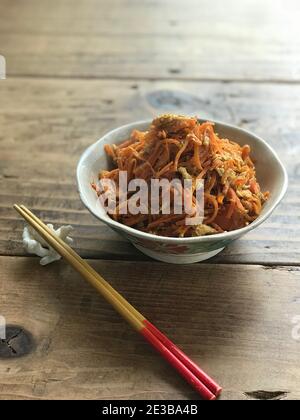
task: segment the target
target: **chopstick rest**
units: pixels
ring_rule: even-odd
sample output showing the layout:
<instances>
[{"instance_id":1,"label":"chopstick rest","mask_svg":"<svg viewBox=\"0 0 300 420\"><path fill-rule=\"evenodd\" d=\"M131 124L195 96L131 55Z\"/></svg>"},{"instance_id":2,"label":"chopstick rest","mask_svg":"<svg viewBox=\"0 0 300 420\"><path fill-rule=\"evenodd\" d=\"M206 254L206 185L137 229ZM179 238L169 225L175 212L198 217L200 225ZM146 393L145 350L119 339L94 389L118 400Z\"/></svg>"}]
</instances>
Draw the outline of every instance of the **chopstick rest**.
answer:
<instances>
[{"instance_id":1,"label":"chopstick rest","mask_svg":"<svg viewBox=\"0 0 300 420\"><path fill-rule=\"evenodd\" d=\"M53 248L49 246L47 242L37 233L35 229L30 226L25 226L22 234L23 244L24 249L30 254L34 254L41 257L40 264L42 265L46 265L58 260L61 259L61 255L56 252ZM57 236L63 240L68 244L73 244L73 239L69 235L73 229L73 227L69 225L61 227L55 230L52 224L47 224L47 227L53 231Z\"/></svg>"}]
</instances>

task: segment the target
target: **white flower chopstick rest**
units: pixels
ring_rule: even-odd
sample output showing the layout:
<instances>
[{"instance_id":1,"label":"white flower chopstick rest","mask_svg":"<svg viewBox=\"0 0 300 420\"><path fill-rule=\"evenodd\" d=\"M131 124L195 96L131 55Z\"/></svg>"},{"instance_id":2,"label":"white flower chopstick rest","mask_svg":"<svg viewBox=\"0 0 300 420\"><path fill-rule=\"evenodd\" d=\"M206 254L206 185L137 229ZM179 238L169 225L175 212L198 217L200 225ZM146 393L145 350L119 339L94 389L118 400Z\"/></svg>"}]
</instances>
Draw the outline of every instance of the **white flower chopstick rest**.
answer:
<instances>
[{"instance_id":1,"label":"white flower chopstick rest","mask_svg":"<svg viewBox=\"0 0 300 420\"><path fill-rule=\"evenodd\" d=\"M50 263L60 259L61 257L53 248L49 246L45 240L30 226L25 226L23 232L23 245L25 249L28 253L34 254L40 257L42 257L40 261L40 265L46 265ZM62 226L56 230L54 228L52 224L46 224L55 234L69 245L73 243L73 239L68 236L73 229L73 227L69 225L65 226Z\"/></svg>"}]
</instances>

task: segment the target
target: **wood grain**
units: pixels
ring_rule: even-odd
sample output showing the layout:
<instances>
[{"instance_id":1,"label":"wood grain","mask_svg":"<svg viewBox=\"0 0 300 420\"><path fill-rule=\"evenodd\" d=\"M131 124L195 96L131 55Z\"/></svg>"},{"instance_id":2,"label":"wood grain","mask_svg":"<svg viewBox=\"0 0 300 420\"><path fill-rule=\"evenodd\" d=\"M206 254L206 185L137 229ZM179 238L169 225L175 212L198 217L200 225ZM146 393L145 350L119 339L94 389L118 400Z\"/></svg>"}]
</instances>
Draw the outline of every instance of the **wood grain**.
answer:
<instances>
[{"instance_id":1,"label":"wood grain","mask_svg":"<svg viewBox=\"0 0 300 420\"><path fill-rule=\"evenodd\" d=\"M110 129L127 122L147 118L167 111L184 113L227 121L252 130L266 139L279 153L289 172L290 186L284 202L266 223L229 247L211 262L235 262L275 264L294 264L300 261L300 219L299 192L300 166L296 156L300 153L298 138L300 131L300 87L291 85L259 84L254 89L252 84L245 83L155 82L139 82L108 80L59 80L14 78L0 83L0 120L1 124L0 143L1 147L0 166L0 253L7 255L24 255L21 243L22 221L11 207L16 201L27 205L46 221L58 224L69 223L75 226L76 250L83 256L91 258L147 259L127 242L91 216L83 207L79 199L75 183L75 170L78 159L83 150Z\"/></svg>"},{"instance_id":2,"label":"wood grain","mask_svg":"<svg viewBox=\"0 0 300 420\"><path fill-rule=\"evenodd\" d=\"M41 2L37 0L2 0L0 14L0 50L7 60L9 76L16 75L65 77L172 78L278 81L296 82L300 80L300 55L299 30L300 8L297 0L251 0L235 1L185 0L184 5L178 0L76 0L76 8L72 0L45 0Z\"/></svg>"},{"instance_id":3,"label":"wood grain","mask_svg":"<svg viewBox=\"0 0 300 420\"><path fill-rule=\"evenodd\" d=\"M291 399L300 398L300 369L299 342L292 338L293 319L299 312L299 289L300 273L299 268L289 267L266 268L258 266L236 265L217 265L185 266L174 267L158 263L138 263L93 261L92 265L146 316L160 328L224 386L223 399L278 398ZM17 324L33 335L34 349L26 356L10 359L0 359L0 399L78 399L149 399L153 398L162 399L197 398L196 394L165 363L75 272L63 262L46 267L39 266L37 259L17 257L1 257L0 285L1 289L0 300L1 313L9 324Z\"/></svg>"},{"instance_id":4,"label":"wood grain","mask_svg":"<svg viewBox=\"0 0 300 420\"><path fill-rule=\"evenodd\" d=\"M42 269L37 259L24 255L20 240L24 223L11 207L15 202L24 203L44 220L58 225L70 223L74 226L75 250L85 257L95 259L90 263L146 316L165 332L225 387L222 399L300 399L300 342L292 338L292 331L299 316L300 290L300 200L300 141L300 9L298 0L229 0L225 2L205 0L80 0L0 0L0 53L6 57L8 79L0 82L0 256L0 315L5 316L9 325L7 341L0 341L0 399L193 399L198 397L113 311L76 273L62 261ZM163 112L175 112L226 121L249 129L265 138L278 152L289 172L289 189L284 201L262 226L236 242L206 264L175 267L151 261L110 229L93 218L82 206L75 186L75 170L78 159L83 150L110 129L127 122L148 118Z\"/></svg>"}]
</instances>

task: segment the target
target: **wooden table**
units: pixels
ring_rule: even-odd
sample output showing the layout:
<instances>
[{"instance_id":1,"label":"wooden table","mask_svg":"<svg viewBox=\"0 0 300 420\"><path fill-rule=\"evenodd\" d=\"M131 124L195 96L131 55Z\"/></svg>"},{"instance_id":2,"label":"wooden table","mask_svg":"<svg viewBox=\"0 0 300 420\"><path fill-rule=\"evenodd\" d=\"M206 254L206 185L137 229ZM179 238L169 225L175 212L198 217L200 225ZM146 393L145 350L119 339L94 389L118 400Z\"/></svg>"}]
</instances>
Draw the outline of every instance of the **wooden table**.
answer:
<instances>
[{"instance_id":1,"label":"wooden table","mask_svg":"<svg viewBox=\"0 0 300 420\"><path fill-rule=\"evenodd\" d=\"M224 386L223 399L300 399L300 343L297 325L300 314L300 158L300 36L299 29L300 9L297 0L231 0L226 2L203 0L102 0L20 1L0 0L0 53L6 57L8 79L0 81L0 262L0 312L10 326L8 339L0 344L0 399L29 399L117 399L189 399L198 397L113 311L110 307L62 261L42 268L36 258L26 255L20 242L24 223L12 208L14 202L26 204L48 223L74 225L75 249L147 316ZM151 261L116 234L93 218L83 207L77 194L74 174L77 160L84 149L108 130L123 123L153 116L166 111L185 113L224 121L248 128L265 138L279 153L289 173L289 190L283 202L268 221L206 263L179 267Z\"/></svg>"}]
</instances>

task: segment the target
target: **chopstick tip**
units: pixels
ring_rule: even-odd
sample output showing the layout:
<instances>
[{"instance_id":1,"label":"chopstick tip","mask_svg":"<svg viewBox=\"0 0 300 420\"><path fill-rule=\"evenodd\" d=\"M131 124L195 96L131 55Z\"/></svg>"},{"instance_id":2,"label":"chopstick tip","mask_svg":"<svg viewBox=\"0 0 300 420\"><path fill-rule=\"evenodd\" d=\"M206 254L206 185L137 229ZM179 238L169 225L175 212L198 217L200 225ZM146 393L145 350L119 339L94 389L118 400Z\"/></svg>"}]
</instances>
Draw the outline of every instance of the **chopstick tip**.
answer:
<instances>
[{"instance_id":1,"label":"chopstick tip","mask_svg":"<svg viewBox=\"0 0 300 420\"><path fill-rule=\"evenodd\" d=\"M24 217L23 215L24 211L22 209L18 204L14 204L13 207L16 211Z\"/></svg>"},{"instance_id":2,"label":"chopstick tip","mask_svg":"<svg viewBox=\"0 0 300 420\"><path fill-rule=\"evenodd\" d=\"M215 397L219 397L221 394L223 390L222 387L219 387L216 391L215 395L217 396Z\"/></svg>"}]
</instances>

